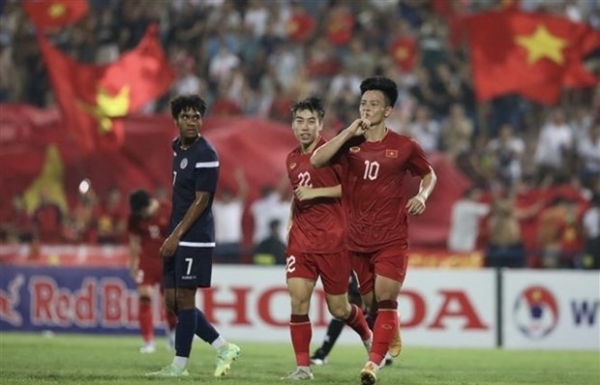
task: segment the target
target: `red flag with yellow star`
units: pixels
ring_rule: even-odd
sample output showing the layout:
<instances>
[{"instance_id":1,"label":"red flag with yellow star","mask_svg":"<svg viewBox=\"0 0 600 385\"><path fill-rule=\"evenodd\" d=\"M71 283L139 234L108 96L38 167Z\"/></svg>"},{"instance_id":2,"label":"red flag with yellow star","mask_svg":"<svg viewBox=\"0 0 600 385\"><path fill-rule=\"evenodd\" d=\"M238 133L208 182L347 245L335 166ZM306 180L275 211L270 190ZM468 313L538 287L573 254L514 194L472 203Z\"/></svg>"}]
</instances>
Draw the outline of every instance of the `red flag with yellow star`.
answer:
<instances>
[{"instance_id":1,"label":"red flag with yellow star","mask_svg":"<svg viewBox=\"0 0 600 385\"><path fill-rule=\"evenodd\" d=\"M588 72L584 67L583 62L585 55L593 50L593 37L595 33L588 25L572 22L567 19L543 14L516 12L490 12L470 17L467 21L472 70L477 98L482 102L501 95L515 93L545 104L557 103L562 86L577 87L593 86L599 81L598 77Z\"/></svg>"},{"instance_id":2,"label":"red flag with yellow star","mask_svg":"<svg viewBox=\"0 0 600 385\"><path fill-rule=\"evenodd\" d=\"M29 18L35 26L41 29L54 28L60 28L73 23L88 14L89 8L87 0L26 0L22 2L24 10Z\"/></svg>"},{"instance_id":3,"label":"red flag with yellow star","mask_svg":"<svg viewBox=\"0 0 600 385\"><path fill-rule=\"evenodd\" d=\"M174 78L174 73L169 64L157 37L157 26L151 26L136 48L124 54L119 60L103 66L85 65L75 61L51 45L46 38L38 33L38 39L57 102L61 108L65 124L77 142L87 150L99 147L112 148L118 147L124 140L124 130L120 119L165 93L169 88Z\"/></svg>"},{"instance_id":4,"label":"red flag with yellow star","mask_svg":"<svg viewBox=\"0 0 600 385\"><path fill-rule=\"evenodd\" d=\"M399 68L404 72L410 72L414 67L417 55L417 44L415 39L410 36L401 36L394 39L391 43L389 50L390 55Z\"/></svg>"}]
</instances>

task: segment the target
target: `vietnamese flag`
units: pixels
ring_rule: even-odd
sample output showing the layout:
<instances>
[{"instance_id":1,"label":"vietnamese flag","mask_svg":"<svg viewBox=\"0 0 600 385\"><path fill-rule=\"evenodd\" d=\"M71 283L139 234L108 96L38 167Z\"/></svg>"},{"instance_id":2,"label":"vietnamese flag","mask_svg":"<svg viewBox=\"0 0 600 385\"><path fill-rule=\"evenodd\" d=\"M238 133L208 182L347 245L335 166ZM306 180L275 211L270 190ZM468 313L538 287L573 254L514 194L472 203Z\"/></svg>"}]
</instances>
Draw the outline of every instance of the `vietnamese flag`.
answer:
<instances>
[{"instance_id":1,"label":"vietnamese flag","mask_svg":"<svg viewBox=\"0 0 600 385\"><path fill-rule=\"evenodd\" d=\"M326 26L326 33L328 41L333 45L337 47L341 47L347 45L353 36L353 32L356 21L354 16L348 8L342 6L333 9L330 13Z\"/></svg>"},{"instance_id":2,"label":"vietnamese flag","mask_svg":"<svg viewBox=\"0 0 600 385\"><path fill-rule=\"evenodd\" d=\"M89 8L87 0L24 0L22 3L24 10L29 18L36 27L40 29L59 28L69 25L82 18L88 14Z\"/></svg>"},{"instance_id":3,"label":"vietnamese flag","mask_svg":"<svg viewBox=\"0 0 600 385\"><path fill-rule=\"evenodd\" d=\"M114 62L103 66L88 65L79 63L51 45L45 37L38 33L38 39L57 102L61 109L66 127L70 131L74 138L84 149L89 150L100 147L112 149L118 147L124 141L124 128L119 118L124 117L156 98L161 96L169 89L174 78L174 73L169 64L157 37L157 27L153 25L149 28L137 47Z\"/></svg>"},{"instance_id":4,"label":"vietnamese flag","mask_svg":"<svg viewBox=\"0 0 600 385\"><path fill-rule=\"evenodd\" d=\"M399 36L392 41L390 45L389 52L390 55L399 68L404 72L410 72L414 67L417 54L417 47L416 40L410 36Z\"/></svg>"},{"instance_id":5,"label":"vietnamese flag","mask_svg":"<svg viewBox=\"0 0 600 385\"><path fill-rule=\"evenodd\" d=\"M300 13L295 14L291 16L288 22L287 31L288 39L295 43L300 43L302 44L306 42L313 32L315 28L315 21L313 17L302 9L301 9Z\"/></svg>"},{"instance_id":6,"label":"vietnamese flag","mask_svg":"<svg viewBox=\"0 0 600 385\"><path fill-rule=\"evenodd\" d=\"M581 87L592 86L598 82L598 77L586 71L583 65L583 58L596 46L595 33L588 25L572 22L567 19L543 14L513 12L488 12L468 18L467 23L472 68L476 94L479 101L485 101L500 95L516 93L541 103L555 104L558 100L562 86Z\"/></svg>"},{"instance_id":7,"label":"vietnamese flag","mask_svg":"<svg viewBox=\"0 0 600 385\"><path fill-rule=\"evenodd\" d=\"M594 86L600 83L600 76L590 72L585 68L583 60L573 60L563 80L564 85L571 88ZM580 50L581 55L585 56L600 49L600 32L591 28L590 26L586 26L586 33L582 34L582 38L579 42Z\"/></svg>"}]
</instances>

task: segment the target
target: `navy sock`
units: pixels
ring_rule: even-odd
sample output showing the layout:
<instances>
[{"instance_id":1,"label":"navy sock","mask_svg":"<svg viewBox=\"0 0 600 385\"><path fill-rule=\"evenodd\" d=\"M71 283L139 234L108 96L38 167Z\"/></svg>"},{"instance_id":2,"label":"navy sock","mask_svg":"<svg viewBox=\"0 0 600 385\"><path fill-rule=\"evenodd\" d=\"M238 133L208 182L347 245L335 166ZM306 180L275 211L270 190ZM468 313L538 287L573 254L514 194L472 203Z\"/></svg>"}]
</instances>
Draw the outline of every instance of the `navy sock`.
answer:
<instances>
[{"instance_id":1,"label":"navy sock","mask_svg":"<svg viewBox=\"0 0 600 385\"><path fill-rule=\"evenodd\" d=\"M367 313L365 314L365 318L369 327L369 329L373 330L377 314Z\"/></svg>"},{"instance_id":2,"label":"navy sock","mask_svg":"<svg viewBox=\"0 0 600 385\"><path fill-rule=\"evenodd\" d=\"M327 357L341 333L345 325L344 321L337 319L333 318L329 323L326 335L322 345L320 349L325 358Z\"/></svg>"},{"instance_id":3,"label":"navy sock","mask_svg":"<svg viewBox=\"0 0 600 385\"><path fill-rule=\"evenodd\" d=\"M197 323L194 309L180 309L178 313L178 322L176 328L175 342L176 350L176 356L181 357L189 357L194 336L194 332Z\"/></svg>"},{"instance_id":4,"label":"navy sock","mask_svg":"<svg viewBox=\"0 0 600 385\"><path fill-rule=\"evenodd\" d=\"M195 334L204 341L211 344L219 337L219 333L216 330L208 321L202 311L196 308L195 311L195 317L196 321L195 328Z\"/></svg>"}]
</instances>

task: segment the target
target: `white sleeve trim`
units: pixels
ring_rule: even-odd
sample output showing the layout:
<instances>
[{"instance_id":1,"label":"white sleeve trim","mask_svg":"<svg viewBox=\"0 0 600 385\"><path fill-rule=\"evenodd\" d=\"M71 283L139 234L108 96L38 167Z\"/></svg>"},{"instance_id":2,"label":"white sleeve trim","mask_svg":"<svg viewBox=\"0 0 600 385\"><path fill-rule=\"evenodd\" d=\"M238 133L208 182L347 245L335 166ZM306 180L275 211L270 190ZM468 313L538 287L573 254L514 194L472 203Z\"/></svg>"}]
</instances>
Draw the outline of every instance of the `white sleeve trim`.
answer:
<instances>
[{"instance_id":1,"label":"white sleeve trim","mask_svg":"<svg viewBox=\"0 0 600 385\"><path fill-rule=\"evenodd\" d=\"M198 162L195 164L195 168L214 168L219 167L219 161L212 161L210 162Z\"/></svg>"},{"instance_id":2,"label":"white sleeve trim","mask_svg":"<svg viewBox=\"0 0 600 385\"><path fill-rule=\"evenodd\" d=\"M213 242L192 242L182 241L184 242L179 242L179 246L192 247L215 247L217 243Z\"/></svg>"}]
</instances>

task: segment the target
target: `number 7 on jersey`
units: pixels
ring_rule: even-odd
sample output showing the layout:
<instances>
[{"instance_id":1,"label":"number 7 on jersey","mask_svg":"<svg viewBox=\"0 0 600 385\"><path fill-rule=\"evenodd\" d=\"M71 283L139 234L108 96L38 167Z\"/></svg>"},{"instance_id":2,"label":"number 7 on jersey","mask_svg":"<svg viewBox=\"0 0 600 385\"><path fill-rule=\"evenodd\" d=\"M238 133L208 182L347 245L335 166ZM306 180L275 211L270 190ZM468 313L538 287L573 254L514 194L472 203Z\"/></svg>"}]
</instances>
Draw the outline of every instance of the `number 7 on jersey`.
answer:
<instances>
[{"instance_id":1,"label":"number 7 on jersey","mask_svg":"<svg viewBox=\"0 0 600 385\"><path fill-rule=\"evenodd\" d=\"M185 260L187 264L186 274L188 277L191 273L192 266L193 260L193 258L185 258Z\"/></svg>"}]
</instances>

